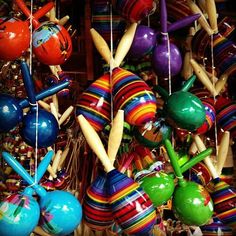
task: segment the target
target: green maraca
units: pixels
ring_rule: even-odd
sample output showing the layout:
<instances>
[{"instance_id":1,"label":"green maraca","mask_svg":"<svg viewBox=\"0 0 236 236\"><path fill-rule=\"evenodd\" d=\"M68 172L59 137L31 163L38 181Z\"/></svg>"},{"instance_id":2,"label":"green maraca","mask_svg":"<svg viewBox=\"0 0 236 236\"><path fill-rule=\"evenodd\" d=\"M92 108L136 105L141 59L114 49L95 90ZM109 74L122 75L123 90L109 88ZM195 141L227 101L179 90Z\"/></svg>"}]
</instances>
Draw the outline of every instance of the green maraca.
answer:
<instances>
[{"instance_id":1,"label":"green maraca","mask_svg":"<svg viewBox=\"0 0 236 236\"><path fill-rule=\"evenodd\" d=\"M177 157L175 152L169 139L165 139L165 146L167 150L168 154L176 176L178 179L178 184L175 189L173 195L172 202L172 206L175 216L185 224L188 225L200 226L206 224L211 218L213 214L213 203L209 193L205 189L203 186L191 181L184 180L182 173L177 161Z\"/></svg>"},{"instance_id":2,"label":"green maraca","mask_svg":"<svg viewBox=\"0 0 236 236\"><path fill-rule=\"evenodd\" d=\"M154 90L158 92L163 98L165 102L163 109L166 120L173 126L179 128L185 129L189 131L193 131L200 127L204 123L206 115L204 106L199 98L193 94L187 91L191 88L196 78L195 74L185 82L180 91L177 91L169 95L166 90L158 85L154 87Z\"/></svg>"},{"instance_id":3,"label":"green maraca","mask_svg":"<svg viewBox=\"0 0 236 236\"><path fill-rule=\"evenodd\" d=\"M166 173L161 170L162 171L152 171L143 176L142 178L138 180L138 181L140 185L143 189L149 196L155 208L164 204L171 198L173 194L175 189L174 174L172 173ZM208 148L189 160L183 165L180 167L181 174L188 170L211 154L213 150L211 149L213 148Z\"/></svg>"}]
</instances>

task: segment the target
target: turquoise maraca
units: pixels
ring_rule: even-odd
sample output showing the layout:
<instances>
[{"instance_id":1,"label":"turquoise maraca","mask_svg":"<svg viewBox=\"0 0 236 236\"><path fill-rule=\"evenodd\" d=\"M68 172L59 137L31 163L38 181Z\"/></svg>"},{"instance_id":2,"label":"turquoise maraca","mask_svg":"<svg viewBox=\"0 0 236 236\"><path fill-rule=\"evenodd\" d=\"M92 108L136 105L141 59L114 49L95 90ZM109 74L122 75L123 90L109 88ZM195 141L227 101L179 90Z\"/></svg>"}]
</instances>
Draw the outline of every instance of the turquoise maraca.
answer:
<instances>
[{"instance_id":1,"label":"turquoise maraca","mask_svg":"<svg viewBox=\"0 0 236 236\"><path fill-rule=\"evenodd\" d=\"M193 131L200 127L204 123L206 115L204 106L199 98L193 94L187 91L190 89L196 78L196 76L194 75L187 80L183 86L180 91L173 92L171 95L168 95L167 91L158 85L153 88L162 96L165 101L164 107L163 108L166 119L169 123L175 127L188 130L189 131Z\"/></svg>"},{"instance_id":2,"label":"turquoise maraca","mask_svg":"<svg viewBox=\"0 0 236 236\"><path fill-rule=\"evenodd\" d=\"M178 184L175 189L173 194L172 201L172 205L173 211L177 219L181 220L184 224L189 225L200 226L206 224L211 218L213 214L213 203L210 195L203 186L191 181L184 180L181 170L178 163L176 154L169 139L165 139L165 146L167 150L168 154L176 176L178 179Z\"/></svg>"},{"instance_id":3,"label":"turquoise maraca","mask_svg":"<svg viewBox=\"0 0 236 236\"><path fill-rule=\"evenodd\" d=\"M59 190L48 192L41 186L34 182L33 178L26 171L9 153L3 151L2 155L6 162L30 185L40 197L39 204L41 213L39 225L47 232L54 235L67 235L73 232L76 227L80 224L82 216L82 210L81 206L79 202L71 193L64 191ZM38 173L41 177L40 171L42 170L38 170Z\"/></svg>"},{"instance_id":4,"label":"turquoise maraca","mask_svg":"<svg viewBox=\"0 0 236 236\"><path fill-rule=\"evenodd\" d=\"M40 209L38 203L32 195L34 190L30 187L27 187L22 193L18 193L7 196L0 204L0 235L9 236L22 236L29 235L37 225L40 217ZM50 162L52 158L54 153L53 151L49 151L43 159L38 167L37 182L40 180ZM3 153L3 156L8 155L5 153Z\"/></svg>"}]
</instances>

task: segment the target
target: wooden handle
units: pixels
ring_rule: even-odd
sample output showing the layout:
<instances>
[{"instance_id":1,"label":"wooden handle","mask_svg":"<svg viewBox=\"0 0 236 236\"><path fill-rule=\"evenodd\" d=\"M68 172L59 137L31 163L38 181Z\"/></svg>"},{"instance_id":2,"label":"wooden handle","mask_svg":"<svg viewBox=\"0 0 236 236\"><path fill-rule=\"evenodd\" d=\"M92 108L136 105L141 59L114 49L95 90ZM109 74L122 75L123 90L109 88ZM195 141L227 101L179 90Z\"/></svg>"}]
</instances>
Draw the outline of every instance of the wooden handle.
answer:
<instances>
[{"instance_id":1,"label":"wooden handle","mask_svg":"<svg viewBox=\"0 0 236 236\"><path fill-rule=\"evenodd\" d=\"M51 110L50 105L45 102L41 100L40 101L39 99L38 104L47 111L50 112Z\"/></svg>"},{"instance_id":2,"label":"wooden handle","mask_svg":"<svg viewBox=\"0 0 236 236\"><path fill-rule=\"evenodd\" d=\"M111 128L108 141L108 149L107 153L110 160L113 166L119 147L122 139L123 134L124 120L124 111L119 109L111 125Z\"/></svg>"},{"instance_id":3,"label":"wooden handle","mask_svg":"<svg viewBox=\"0 0 236 236\"><path fill-rule=\"evenodd\" d=\"M218 80L215 85L215 89L218 96L220 94L222 90L224 91L226 83L227 83L228 78L228 74L222 74Z\"/></svg>"},{"instance_id":4,"label":"wooden handle","mask_svg":"<svg viewBox=\"0 0 236 236\"><path fill-rule=\"evenodd\" d=\"M93 42L97 50L106 62L107 64L111 64L113 58L111 58L111 53L109 48L106 42L103 38L94 28L90 29L90 33L92 37Z\"/></svg>"},{"instance_id":5,"label":"wooden handle","mask_svg":"<svg viewBox=\"0 0 236 236\"><path fill-rule=\"evenodd\" d=\"M121 39L117 48L114 60L116 65L119 66L127 54L132 44L136 30L137 26L137 23L132 23L125 33Z\"/></svg>"},{"instance_id":6,"label":"wooden handle","mask_svg":"<svg viewBox=\"0 0 236 236\"><path fill-rule=\"evenodd\" d=\"M53 115L56 119L58 122L58 114L55 106L53 102L51 102L50 105L50 110Z\"/></svg>"},{"instance_id":7,"label":"wooden handle","mask_svg":"<svg viewBox=\"0 0 236 236\"><path fill-rule=\"evenodd\" d=\"M181 70L181 74L185 80L189 79L193 74L193 69L191 65L190 64L190 60L192 57L192 53L189 51L187 51L184 56L183 67L182 72Z\"/></svg>"},{"instance_id":8,"label":"wooden handle","mask_svg":"<svg viewBox=\"0 0 236 236\"><path fill-rule=\"evenodd\" d=\"M59 170L63 168L65 160L69 152L70 148L68 145L63 151L61 155L61 156L58 168Z\"/></svg>"},{"instance_id":9,"label":"wooden handle","mask_svg":"<svg viewBox=\"0 0 236 236\"><path fill-rule=\"evenodd\" d=\"M79 115L78 117L77 115L77 120L88 144L90 147L94 152L102 163L106 171L108 172L114 169L113 165L111 163L103 145L100 138L97 133L94 129L85 118L83 115Z\"/></svg>"},{"instance_id":10,"label":"wooden handle","mask_svg":"<svg viewBox=\"0 0 236 236\"><path fill-rule=\"evenodd\" d=\"M36 228L32 231L38 235L43 236L49 236L52 234L49 234L42 229L41 227L37 226L36 227Z\"/></svg>"},{"instance_id":11,"label":"wooden handle","mask_svg":"<svg viewBox=\"0 0 236 236\"><path fill-rule=\"evenodd\" d=\"M74 109L74 107L73 106L69 106L64 113L63 113L58 122L60 127L60 125L62 125L65 120L70 116Z\"/></svg>"},{"instance_id":12,"label":"wooden handle","mask_svg":"<svg viewBox=\"0 0 236 236\"><path fill-rule=\"evenodd\" d=\"M219 176L214 166L213 165L211 160L209 156L207 156L204 160L204 162L209 170L211 174L214 179L218 178ZM194 141L196 144L199 151L200 152L205 151L203 150L207 150L206 149L205 145L201 139L198 135L194 135L196 136L193 136Z\"/></svg>"},{"instance_id":13,"label":"wooden handle","mask_svg":"<svg viewBox=\"0 0 236 236\"><path fill-rule=\"evenodd\" d=\"M190 62L197 77L213 96L216 96L217 94L217 93L212 83L207 75L201 67L194 59L190 59Z\"/></svg>"},{"instance_id":14,"label":"wooden handle","mask_svg":"<svg viewBox=\"0 0 236 236\"><path fill-rule=\"evenodd\" d=\"M61 150L58 150L55 155L53 161L51 168L50 169L50 166L48 170L50 174L49 178L51 181L54 177L55 178L56 173L59 165L62 152ZM53 174L55 175L52 175Z\"/></svg>"},{"instance_id":15,"label":"wooden handle","mask_svg":"<svg viewBox=\"0 0 236 236\"><path fill-rule=\"evenodd\" d=\"M205 3L206 8L206 12L207 12L210 24L211 27L214 33L218 33L218 31L217 16L216 7L215 0L206 0Z\"/></svg>"},{"instance_id":16,"label":"wooden handle","mask_svg":"<svg viewBox=\"0 0 236 236\"><path fill-rule=\"evenodd\" d=\"M65 16L59 20L58 19L58 24L63 26L64 25L67 23L70 18L67 14L66 16Z\"/></svg>"},{"instance_id":17,"label":"wooden handle","mask_svg":"<svg viewBox=\"0 0 236 236\"><path fill-rule=\"evenodd\" d=\"M230 135L229 131L225 131L222 137L219 148L217 158L218 156L217 160L217 164L216 169L219 176L220 176L226 159L227 157L229 146L230 139Z\"/></svg>"},{"instance_id":18,"label":"wooden handle","mask_svg":"<svg viewBox=\"0 0 236 236\"><path fill-rule=\"evenodd\" d=\"M215 34L214 33L214 32L211 28L203 14L199 7L191 0L187 0L187 4L191 10L194 14L198 14L197 13L201 15L198 19L198 21L201 26L208 34L209 35Z\"/></svg>"}]
</instances>

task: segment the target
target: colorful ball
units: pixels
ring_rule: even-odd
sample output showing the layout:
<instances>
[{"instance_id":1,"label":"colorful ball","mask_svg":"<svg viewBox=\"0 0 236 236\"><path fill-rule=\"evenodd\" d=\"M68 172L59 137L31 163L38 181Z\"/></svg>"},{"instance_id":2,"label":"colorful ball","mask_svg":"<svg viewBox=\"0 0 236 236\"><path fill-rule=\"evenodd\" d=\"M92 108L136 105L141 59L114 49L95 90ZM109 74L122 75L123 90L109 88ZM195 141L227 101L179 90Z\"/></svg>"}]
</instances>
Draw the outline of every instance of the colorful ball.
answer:
<instances>
[{"instance_id":1,"label":"colorful ball","mask_svg":"<svg viewBox=\"0 0 236 236\"><path fill-rule=\"evenodd\" d=\"M156 43L156 34L154 30L147 26L143 25L138 25L136 30L132 44L128 54L131 58L137 59L141 58L150 53L153 49Z\"/></svg>"},{"instance_id":2,"label":"colorful ball","mask_svg":"<svg viewBox=\"0 0 236 236\"><path fill-rule=\"evenodd\" d=\"M86 194L84 198L83 205L83 218L85 222L91 229L98 230L103 230L109 227L113 224L113 216L110 205L108 201L107 187L106 180L106 175L107 174L103 173L98 175L98 176L88 189L87 188Z\"/></svg>"},{"instance_id":3,"label":"colorful ball","mask_svg":"<svg viewBox=\"0 0 236 236\"><path fill-rule=\"evenodd\" d=\"M138 22L142 20L148 16L153 10L155 6L155 4L153 0L115 0L114 3L115 8L121 15L123 17L128 20L132 22Z\"/></svg>"},{"instance_id":4,"label":"colorful ball","mask_svg":"<svg viewBox=\"0 0 236 236\"><path fill-rule=\"evenodd\" d=\"M173 211L176 217L177 218L183 222L184 224L198 226L205 225L211 218L213 214L213 203L209 194L201 185L200 185L190 181L185 183L185 185L175 188L175 189L172 200Z\"/></svg>"},{"instance_id":5,"label":"colorful ball","mask_svg":"<svg viewBox=\"0 0 236 236\"><path fill-rule=\"evenodd\" d=\"M156 212L151 201L148 196L139 185L130 178L115 169L107 173L107 181L109 201L113 213L114 219L118 224L127 234L142 235L148 234L153 228L156 223Z\"/></svg>"},{"instance_id":6,"label":"colorful ball","mask_svg":"<svg viewBox=\"0 0 236 236\"><path fill-rule=\"evenodd\" d=\"M50 234L57 235L68 235L74 231L80 223L82 218L82 208L79 202L71 193L65 191L58 190L50 192L47 192L46 197L40 198L40 205L41 215L39 224L44 230Z\"/></svg>"},{"instance_id":7,"label":"colorful ball","mask_svg":"<svg viewBox=\"0 0 236 236\"><path fill-rule=\"evenodd\" d=\"M165 173L160 171L161 172L153 172L149 174L144 176L139 182L140 185L143 189L148 195L154 206L155 207L161 206L162 205L166 203L171 197L174 191L175 186L174 181L172 177Z\"/></svg>"},{"instance_id":8,"label":"colorful ball","mask_svg":"<svg viewBox=\"0 0 236 236\"><path fill-rule=\"evenodd\" d=\"M76 105L76 117L80 114L82 114L88 121L93 127L96 131L100 131L110 122L111 110L111 99L110 80L110 76L109 74L105 74L98 79L94 82L83 92Z\"/></svg>"},{"instance_id":9,"label":"colorful ball","mask_svg":"<svg viewBox=\"0 0 236 236\"><path fill-rule=\"evenodd\" d=\"M114 99L114 110L120 110L118 109L124 110L125 116L125 121L132 125L140 126L150 121L155 117L156 109L156 99L153 92L145 82L140 78L136 75L126 70L119 68L115 68L112 73L113 85L113 91L112 91Z\"/></svg>"},{"instance_id":10,"label":"colorful ball","mask_svg":"<svg viewBox=\"0 0 236 236\"><path fill-rule=\"evenodd\" d=\"M19 104L17 100L9 95L5 94L0 94L0 132L7 132L14 128L14 127L22 121L23 115L23 111Z\"/></svg>"},{"instance_id":11,"label":"colorful ball","mask_svg":"<svg viewBox=\"0 0 236 236\"><path fill-rule=\"evenodd\" d=\"M147 128L144 124L144 126L136 127L134 129L134 134L137 141L147 147L152 148L157 148L161 145L162 145L164 140L167 138L169 139L171 136L171 131L172 131L171 127L167 125L164 118L156 118L152 124L150 124L151 126L151 128L147 126Z\"/></svg>"},{"instance_id":12,"label":"colorful ball","mask_svg":"<svg viewBox=\"0 0 236 236\"><path fill-rule=\"evenodd\" d=\"M37 225L39 220L40 215L40 211L39 206L36 200L32 196L28 195L17 194L13 194L5 198L0 204L0 235L15 236L15 235L20 236L30 235L30 234L34 229Z\"/></svg>"},{"instance_id":13,"label":"colorful ball","mask_svg":"<svg viewBox=\"0 0 236 236\"><path fill-rule=\"evenodd\" d=\"M38 111L38 116L36 119L37 113L37 112L35 108L31 108L30 112L26 113L28 114L23 117L23 124L21 130L21 134L26 143L31 146L35 147L36 143L36 127L38 131L37 134L37 144L39 148L52 146L56 140L59 129L58 123L56 119L53 114L44 110L40 109Z\"/></svg>"},{"instance_id":14,"label":"colorful ball","mask_svg":"<svg viewBox=\"0 0 236 236\"><path fill-rule=\"evenodd\" d=\"M175 127L185 129L189 131L194 131L201 126L204 122L206 118L205 108L202 103L200 99L193 94L189 92L183 91L178 91L171 94L165 104L164 109L166 116L168 122Z\"/></svg>"},{"instance_id":15,"label":"colorful ball","mask_svg":"<svg viewBox=\"0 0 236 236\"><path fill-rule=\"evenodd\" d=\"M27 22L24 22L16 18L6 17L1 17L0 20L1 29L0 32L0 60L4 60L9 61L15 60L22 56L23 53L29 48L30 42L30 34L29 27Z\"/></svg>"},{"instance_id":16,"label":"colorful ball","mask_svg":"<svg viewBox=\"0 0 236 236\"><path fill-rule=\"evenodd\" d=\"M39 27L34 30L33 35L32 42L33 40L33 51L38 60L42 63L48 65L60 65L64 63L71 55L72 51L72 43L70 35L64 27L52 22L47 21L42 23Z\"/></svg>"}]
</instances>

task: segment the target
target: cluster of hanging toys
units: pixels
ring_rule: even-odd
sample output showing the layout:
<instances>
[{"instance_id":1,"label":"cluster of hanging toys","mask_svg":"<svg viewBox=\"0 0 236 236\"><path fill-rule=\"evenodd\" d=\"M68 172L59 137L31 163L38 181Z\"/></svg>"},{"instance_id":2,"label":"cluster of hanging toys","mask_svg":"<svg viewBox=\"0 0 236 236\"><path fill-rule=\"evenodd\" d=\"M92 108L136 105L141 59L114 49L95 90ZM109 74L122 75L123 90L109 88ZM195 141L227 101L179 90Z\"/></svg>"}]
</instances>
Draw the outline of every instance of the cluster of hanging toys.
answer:
<instances>
[{"instance_id":1,"label":"cluster of hanging toys","mask_svg":"<svg viewBox=\"0 0 236 236\"><path fill-rule=\"evenodd\" d=\"M93 80L75 99L72 95L74 80L60 67L71 57L73 41L71 32L66 26L70 16L56 19L54 2L50 1L35 10L32 1L28 5L22 0L13 0L11 14L0 18L0 57L1 63L0 80L3 90L0 94L0 191L0 235L6 236L49 235L101 236L110 235L143 235L147 236L182 235L233 235L236 231L236 192L233 182L233 161L232 146L236 135L235 94L231 85L235 77L236 47L233 36L234 26L228 18L221 19L214 0L199 1L185 0L118 0L112 1L96 0L93 4L90 35L96 50L104 63L104 74ZM48 67L52 74L43 81L37 80L33 66L33 60ZM154 29L150 25L151 16L158 16ZM181 29L189 34L178 40ZM67 100L68 108L62 102Z\"/></svg>"}]
</instances>

